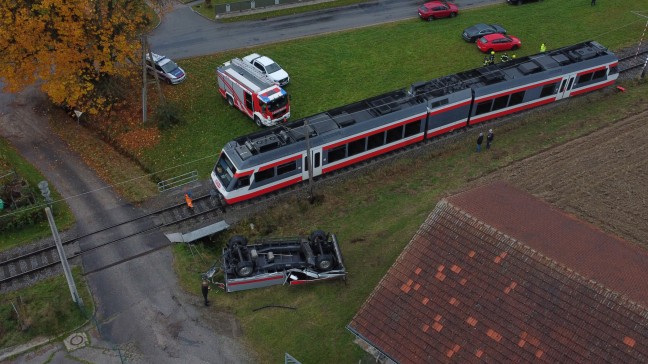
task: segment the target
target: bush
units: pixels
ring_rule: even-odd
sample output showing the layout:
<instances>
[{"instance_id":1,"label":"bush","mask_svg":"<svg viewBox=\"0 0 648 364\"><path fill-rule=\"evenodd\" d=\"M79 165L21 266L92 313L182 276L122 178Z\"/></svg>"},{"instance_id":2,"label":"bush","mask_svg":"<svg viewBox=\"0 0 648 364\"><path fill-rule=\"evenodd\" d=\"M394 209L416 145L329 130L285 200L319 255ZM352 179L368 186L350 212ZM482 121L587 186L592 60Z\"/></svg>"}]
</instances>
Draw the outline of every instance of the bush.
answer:
<instances>
[{"instance_id":1,"label":"bush","mask_svg":"<svg viewBox=\"0 0 648 364\"><path fill-rule=\"evenodd\" d=\"M173 126L181 123L180 115L182 111L175 104L168 102L159 105L156 110L155 114L155 118L159 129L162 130L167 129Z\"/></svg>"},{"instance_id":2,"label":"bush","mask_svg":"<svg viewBox=\"0 0 648 364\"><path fill-rule=\"evenodd\" d=\"M0 217L0 232L6 232L14 230L18 230L26 227L36 225L46 220L46 216L43 209L38 209L28 208L30 209L16 210L11 213Z\"/></svg>"}]
</instances>

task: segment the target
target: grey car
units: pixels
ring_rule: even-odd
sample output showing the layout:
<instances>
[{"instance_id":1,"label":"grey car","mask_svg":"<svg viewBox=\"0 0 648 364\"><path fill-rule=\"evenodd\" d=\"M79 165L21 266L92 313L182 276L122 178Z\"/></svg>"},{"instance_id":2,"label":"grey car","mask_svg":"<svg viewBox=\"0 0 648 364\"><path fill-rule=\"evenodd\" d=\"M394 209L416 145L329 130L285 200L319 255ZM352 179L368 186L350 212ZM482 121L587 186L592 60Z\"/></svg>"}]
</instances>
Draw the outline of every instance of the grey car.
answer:
<instances>
[{"instance_id":1,"label":"grey car","mask_svg":"<svg viewBox=\"0 0 648 364\"><path fill-rule=\"evenodd\" d=\"M468 42L474 43L478 39L483 36L490 34L498 33L502 34L506 34L507 31L501 25L495 24L488 24L480 23L465 29L462 34L463 39Z\"/></svg>"}]
</instances>

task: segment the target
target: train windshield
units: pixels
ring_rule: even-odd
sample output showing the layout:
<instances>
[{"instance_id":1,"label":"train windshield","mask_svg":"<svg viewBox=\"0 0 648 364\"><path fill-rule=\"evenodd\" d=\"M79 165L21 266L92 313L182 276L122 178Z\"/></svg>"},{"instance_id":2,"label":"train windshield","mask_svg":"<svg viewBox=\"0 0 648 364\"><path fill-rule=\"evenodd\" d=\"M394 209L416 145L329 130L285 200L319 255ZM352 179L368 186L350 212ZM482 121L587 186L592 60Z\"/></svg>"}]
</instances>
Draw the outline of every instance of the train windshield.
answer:
<instances>
[{"instance_id":1,"label":"train windshield","mask_svg":"<svg viewBox=\"0 0 648 364\"><path fill-rule=\"evenodd\" d=\"M235 173L236 173L236 169L231 162L225 153L221 153L221 155L214 169L215 174L221 182L224 188L227 189L231 182Z\"/></svg>"}]
</instances>

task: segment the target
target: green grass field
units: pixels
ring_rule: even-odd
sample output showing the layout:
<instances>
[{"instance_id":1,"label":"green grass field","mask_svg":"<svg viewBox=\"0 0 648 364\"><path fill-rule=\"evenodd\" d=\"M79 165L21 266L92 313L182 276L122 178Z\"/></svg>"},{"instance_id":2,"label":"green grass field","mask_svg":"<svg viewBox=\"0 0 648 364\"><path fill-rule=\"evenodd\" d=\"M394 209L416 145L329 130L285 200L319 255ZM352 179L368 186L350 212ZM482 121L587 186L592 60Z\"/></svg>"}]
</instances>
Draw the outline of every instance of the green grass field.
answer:
<instances>
[{"instance_id":1,"label":"green grass field","mask_svg":"<svg viewBox=\"0 0 648 364\"><path fill-rule=\"evenodd\" d=\"M331 0L323 2L310 4L306 2L300 6L275 10L266 11L259 13L246 14L244 11L241 15L235 14L235 16L230 18L222 18L218 20L221 22L232 22L248 20L261 19L280 16L299 14L300 13L350 5L360 3L367 2L367 0ZM208 7L204 2L196 5L192 6L194 10L209 19L214 19L216 14L215 11L215 5L232 3L235 1L223 0L212 0L212 7ZM188 0L183 0L184 3L188 3Z\"/></svg>"},{"instance_id":2,"label":"green grass field","mask_svg":"<svg viewBox=\"0 0 648 364\"><path fill-rule=\"evenodd\" d=\"M159 176L164 179L195 169L206 177L222 145L233 138L257 130L256 125L239 111L229 108L218 92L215 75L216 66L233 57L243 57L253 51L268 55L280 63L291 74L291 83L286 88L291 95L293 120L368 97L407 86L413 82L425 80L477 67L482 64L483 56L474 45L466 43L460 37L461 31L469 25L484 21L501 23L512 34L521 38L524 46L517 52L518 56L537 53L542 42L546 43L549 49L593 39L613 49L637 42L641 37L645 20L629 12L626 3L619 0L605 1L593 8L586 2L547 0L522 6L509 6L504 4L464 11L456 19L445 19L430 23L416 19L374 27L304 39L252 49L245 49L199 58L179 61L180 65L188 72L189 79L184 84L165 88L168 96L184 110L182 114L185 124L167 131L158 146L144 153L143 160L153 172L189 162L182 168L168 170ZM648 6L648 0L636 1L636 7Z\"/></svg>"},{"instance_id":3,"label":"green grass field","mask_svg":"<svg viewBox=\"0 0 648 364\"><path fill-rule=\"evenodd\" d=\"M73 301L65 277L62 275L45 280L22 290L2 294L0 301L0 348L5 348L27 342L37 337L56 337L76 328L88 321L94 310L94 305L85 282L81 277L81 268L74 268L73 273L75 284L84 304L83 312Z\"/></svg>"}]
</instances>

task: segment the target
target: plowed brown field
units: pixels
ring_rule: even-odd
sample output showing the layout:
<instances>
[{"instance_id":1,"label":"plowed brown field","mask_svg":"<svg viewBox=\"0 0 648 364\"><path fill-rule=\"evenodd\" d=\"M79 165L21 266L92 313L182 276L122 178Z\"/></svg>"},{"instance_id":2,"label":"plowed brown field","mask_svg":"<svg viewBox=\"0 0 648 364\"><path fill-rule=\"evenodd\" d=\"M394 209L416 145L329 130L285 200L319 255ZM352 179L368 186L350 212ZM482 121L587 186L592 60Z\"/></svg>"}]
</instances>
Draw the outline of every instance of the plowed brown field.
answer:
<instances>
[{"instance_id":1,"label":"plowed brown field","mask_svg":"<svg viewBox=\"0 0 648 364\"><path fill-rule=\"evenodd\" d=\"M648 110L623 120L585 136L516 163L485 177L486 182L496 180L504 180L548 202L561 209L595 225L608 232L648 248ZM485 183L483 178L478 184Z\"/></svg>"}]
</instances>

